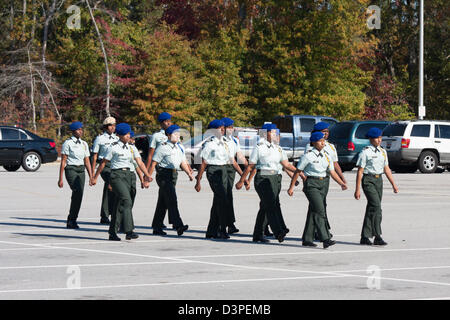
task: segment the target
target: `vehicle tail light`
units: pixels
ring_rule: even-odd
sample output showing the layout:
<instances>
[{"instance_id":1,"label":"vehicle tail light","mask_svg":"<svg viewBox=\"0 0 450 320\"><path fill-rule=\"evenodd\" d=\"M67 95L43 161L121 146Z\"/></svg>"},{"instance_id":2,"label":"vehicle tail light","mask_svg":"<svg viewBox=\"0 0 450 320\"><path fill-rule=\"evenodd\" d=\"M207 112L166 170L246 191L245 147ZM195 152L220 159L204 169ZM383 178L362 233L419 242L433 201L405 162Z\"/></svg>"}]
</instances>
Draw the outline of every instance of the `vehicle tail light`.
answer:
<instances>
[{"instance_id":1,"label":"vehicle tail light","mask_svg":"<svg viewBox=\"0 0 450 320\"><path fill-rule=\"evenodd\" d=\"M49 142L49 144L51 148L55 148L56 147L56 143L54 142Z\"/></svg>"},{"instance_id":2,"label":"vehicle tail light","mask_svg":"<svg viewBox=\"0 0 450 320\"><path fill-rule=\"evenodd\" d=\"M410 143L410 139L404 139L404 137L401 141L401 148L409 148Z\"/></svg>"},{"instance_id":3,"label":"vehicle tail light","mask_svg":"<svg viewBox=\"0 0 450 320\"><path fill-rule=\"evenodd\" d=\"M355 146L353 142L349 141L347 147L348 151L353 151L355 150Z\"/></svg>"}]
</instances>

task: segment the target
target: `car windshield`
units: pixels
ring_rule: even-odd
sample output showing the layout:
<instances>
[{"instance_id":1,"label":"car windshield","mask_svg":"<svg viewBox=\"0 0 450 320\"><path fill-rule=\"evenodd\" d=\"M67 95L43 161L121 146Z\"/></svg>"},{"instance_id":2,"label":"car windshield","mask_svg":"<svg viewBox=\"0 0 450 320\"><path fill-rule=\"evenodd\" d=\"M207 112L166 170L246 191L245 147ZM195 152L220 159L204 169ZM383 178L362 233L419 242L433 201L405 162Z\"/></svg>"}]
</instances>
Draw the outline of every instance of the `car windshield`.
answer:
<instances>
[{"instance_id":1,"label":"car windshield","mask_svg":"<svg viewBox=\"0 0 450 320\"><path fill-rule=\"evenodd\" d=\"M206 135L202 134L204 135L198 135L184 142L182 142L183 145L187 147L192 147L196 145L201 142L209 136L212 134Z\"/></svg>"},{"instance_id":2,"label":"car windshield","mask_svg":"<svg viewBox=\"0 0 450 320\"><path fill-rule=\"evenodd\" d=\"M330 125L329 129L331 130L331 129L337 122L337 121L330 119L321 119L321 121L329 124Z\"/></svg>"},{"instance_id":3,"label":"car windshield","mask_svg":"<svg viewBox=\"0 0 450 320\"><path fill-rule=\"evenodd\" d=\"M330 138L335 139L344 139L349 137L351 129L353 128L354 124L355 123L347 122L342 122L335 124L330 130Z\"/></svg>"},{"instance_id":4,"label":"car windshield","mask_svg":"<svg viewBox=\"0 0 450 320\"><path fill-rule=\"evenodd\" d=\"M386 127L383 132L383 136L389 137L396 136L403 136L406 128L407 126L407 124L394 123L395 124L391 124Z\"/></svg>"},{"instance_id":5,"label":"car windshield","mask_svg":"<svg viewBox=\"0 0 450 320\"><path fill-rule=\"evenodd\" d=\"M367 139L366 136L367 132L372 128L377 128L381 130L382 130L388 125L385 123L364 123L359 125L355 133L355 138L360 139Z\"/></svg>"}]
</instances>

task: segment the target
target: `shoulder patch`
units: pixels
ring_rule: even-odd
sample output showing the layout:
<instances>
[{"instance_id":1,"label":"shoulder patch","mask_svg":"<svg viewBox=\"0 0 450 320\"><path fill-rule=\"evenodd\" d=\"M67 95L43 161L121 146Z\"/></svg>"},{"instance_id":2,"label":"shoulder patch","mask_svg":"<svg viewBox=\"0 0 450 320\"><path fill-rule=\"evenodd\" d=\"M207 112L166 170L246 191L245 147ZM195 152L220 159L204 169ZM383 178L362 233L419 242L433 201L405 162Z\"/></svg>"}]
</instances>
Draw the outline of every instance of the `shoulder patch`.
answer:
<instances>
[{"instance_id":1,"label":"shoulder patch","mask_svg":"<svg viewBox=\"0 0 450 320\"><path fill-rule=\"evenodd\" d=\"M111 144L112 146L117 145L118 145L118 141L115 142Z\"/></svg>"}]
</instances>

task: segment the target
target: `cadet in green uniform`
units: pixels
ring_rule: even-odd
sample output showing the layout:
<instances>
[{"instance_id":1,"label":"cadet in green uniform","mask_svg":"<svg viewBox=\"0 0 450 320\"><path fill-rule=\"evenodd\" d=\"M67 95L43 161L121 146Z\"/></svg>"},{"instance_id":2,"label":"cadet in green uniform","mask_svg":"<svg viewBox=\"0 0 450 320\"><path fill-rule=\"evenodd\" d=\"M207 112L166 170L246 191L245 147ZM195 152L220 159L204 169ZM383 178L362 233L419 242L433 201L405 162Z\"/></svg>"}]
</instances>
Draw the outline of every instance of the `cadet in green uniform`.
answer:
<instances>
[{"instance_id":1,"label":"cadet in green uniform","mask_svg":"<svg viewBox=\"0 0 450 320\"><path fill-rule=\"evenodd\" d=\"M338 155L336 149L334 145L327 141L329 137L329 123L323 122L317 122L314 126L312 133L317 132L322 132L324 135L325 145L323 149L324 152L333 163L335 171L344 183L347 184L346 180L338 162ZM325 180L326 188L326 192L325 197L327 196L329 189L330 177L328 172ZM326 224L328 229L331 230L331 225L330 227L326 209L327 205L325 201L325 208ZM305 153L313 149L313 145L312 147L309 143L306 148ZM315 234L315 240L318 240L317 231ZM333 237L333 236L330 232L330 236Z\"/></svg>"},{"instance_id":2,"label":"cadet in green uniform","mask_svg":"<svg viewBox=\"0 0 450 320\"><path fill-rule=\"evenodd\" d=\"M325 180L328 171L331 176L342 188L342 190L346 190L347 186L339 177L334 170L334 164L323 151L325 145L324 134L320 132L315 132L311 134L310 141L313 145L313 149L303 155L298 164L296 172L292 178L290 187L287 194L293 196L295 183L300 175L304 183L303 190L309 202L308 212L304 232L302 238L303 242L303 246L317 246L313 243L314 237L314 231L317 230L319 240L323 242L323 247L326 248L336 243L332 240L326 224L326 219L325 210L327 187Z\"/></svg>"},{"instance_id":3,"label":"cadet in green uniform","mask_svg":"<svg viewBox=\"0 0 450 320\"><path fill-rule=\"evenodd\" d=\"M235 215L233 201L233 194L232 194L235 181L236 171L242 176L242 170L239 165L239 164L245 164L243 165L247 166L247 161L243 155L240 148L238 139L233 136L234 130L234 121L231 119L226 117L220 120L224 121L225 131L225 135L223 138L228 147L227 151L228 149L231 164L227 164L227 172L228 184L227 188L228 196L228 202L229 206L228 211L228 219L227 223L228 229L228 234L231 234L239 232L235 225L236 220ZM237 158L240 163L235 162Z\"/></svg>"},{"instance_id":4,"label":"cadet in green uniform","mask_svg":"<svg viewBox=\"0 0 450 320\"><path fill-rule=\"evenodd\" d=\"M150 142L150 146L149 153L147 158L146 165L147 171L149 171L152 161L153 156L157 147L162 143L167 141L167 137L164 131L173 124L171 120L172 116L166 112L162 112L158 117L158 122L160 123L161 129L160 131L153 134ZM165 211L168 209L163 202L159 202L158 205L163 207L157 207L157 211ZM169 224L172 224L171 219L169 214ZM163 228L167 228L166 227L163 223Z\"/></svg>"},{"instance_id":5,"label":"cadet in green uniform","mask_svg":"<svg viewBox=\"0 0 450 320\"><path fill-rule=\"evenodd\" d=\"M201 181L204 171L207 170L207 178L214 195L212 207L210 213L210 219L206 234L206 238L228 239L229 237L226 231L227 223L227 217L228 199L227 190L228 179L226 166L229 162L229 154L227 150L227 146L223 140L223 136L225 132L223 121L217 119L210 122L208 128L215 133L204 144L201 152L202 162L196 178L197 180L195 187L196 191L200 193L201 187Z\"/></svg>"},{"instance_id":6,"label":"cadet in green uniform","mask_svg":"<svg viewBox=\"0 0 450 320\"><path fill-rule=\"evenodd\" d=\"M388 165L388 159L385 150L380 147L382 139L382 131L377 128L371 128L365 136L370 139L371 145L366 147L360 152L357 163L358 170L357 174L355 194L355 199L359 200L361 195L360 188L361 184L367 199L367 203L361 236L360 244L367 245L372 245L372 243L369 238L375 237L373 244L378 245L388 245L381 237L382 232L381 229L382 213L381 204L383 189L383 183L382 174L385 173L387 178L392 186L394 193L398 193L398 189L395 183L390 169Z\"/></svg>"},{"instance_id":7,"label":"cadet in green uniform","mask_svg":"<svg viewBox=\"0 0 450 320\"><path fill-rule=\"evenodd\" d=\"M79 227L76 222L78 216L82 201L85 182L85 170L87 170L90 180L92 176L92 171L89 159L90 154L88 145L85 141L81 140L83 133L83 126L81 122L73 122L69 127L73 134L73 136L65 141L62 147L61 156L61 161L58 185L61 189L63 186L63 172L65 172L66 179L72 191L71 203L70 208L69 215L67 219L67 229L78 229Z\"/></svg>"},{"instance_id":8,"label":"cadet in green uniform","mask_svg":"<svg viewBox=\"0 0 450 320\"><path fill-rule=\"evenodd\" d=\"M162 225L166 212L164 208L168 208L169 217L175 228L179 237L188 229L188 225L184 225L179 213L176 190L176 184L178 175L177 170L183 169L186 173L192 182L194 178L187 162L184 150L179 141L180 136L179 131L180 127L176 125L172 125L164 131L168 137L168 141L161 143L154 153L152 163L149 174L151 176L156 167L157 172L156 176L156 180L159 187L158 202L152 224L153 234L160 235L167 235L162 229ZM164 205L159 204L164 201Z\"/></svg>"},{"instance_id":9,"label":"cadet in green uniform","mask_svg":"<svg viewBox=\"0 0 450 320\"><path fill-rule=\"evenodd\" d=\"M253 151L249 159L249 164L236 186L238 190L242 188L246 178L256 166L257 172L255 178L255 187L260 199L260 208L257 215L253 236L253 242L268 242L269 240L265 239L263 235L265 221L267 221L279 242L283 242L288 230L285 225L282 215L279 196L281 188L282 174L282 168L292 172L297 169L289 163L286 153L276 144L279 131L275 124L266 124L261 128L267 131L267 139L260 138L260 141Z\"/></svg>"},{"instance_id":10,"label":"cadet in green uniform","mask_svg":"<svg viewBox=\"0 0 450 320\"><path fill-rule=\"evenodd\" d=\"M162 143L167 141L168 139L165 133L165 130L172 125L172 121L171 120L172 116L168 113L166 112L162 112L158 117L158 122L160 123L161 129L161 130L153 134L150 143L150 148L148 157L146 163L147 170L149 170L150 166L151 165L153 156L157 147Z\"/></svg>"},{"instance_id":11,"label":"cadet in green uniform","mask_svg":"<svg viewBox=\"0 0 450 320\"><path fill-rule=\"evenodd\" d=\"M122 123L116 126L116 132L119 136L119 141L112 144L109 149L108 154L104 157L93 178L91 184L95 185L100 174L108 161L111 162L111 174L110 183L115 196L115 209L111 217L111 221L109 231L109 240L118 241L122 240L117 235L117 231L121 223L123 216L123 228L126 235L126 239L129 240L138 238L137 234L133 232L134 226L132 212L133 201L136 191L136 176L134 172L135 167L133 162L135 161L144 174L146 186L151 180L149 175L138 151L135 146L128 144L130 138L131 128L127 123Z\"/></svg>"},{"instance_id":12,"label":"cadet in green uniform","mask_svg":"<svg viewBox=\"0 0 450 320\"><path fill-rule=\"evenodd\" d=\"M120 139L114 134L116 127L116 119L112 117L108 117L104 120L103 125L104 133L96 137L93 144L93 150L92 167L94 171L96 167L96 164L101 162L106 155L109 147L112 143L116 142ZM110 163L108 162L102 172L101 176L104 181L104 185L103 192L101 209L100 216L101 216L100 223L103 224L109 224L110 222L109 217L112 213L114 209L114 193L110 190L109 186L111 170L110 167Z\"/></svg>"}]
</instances>

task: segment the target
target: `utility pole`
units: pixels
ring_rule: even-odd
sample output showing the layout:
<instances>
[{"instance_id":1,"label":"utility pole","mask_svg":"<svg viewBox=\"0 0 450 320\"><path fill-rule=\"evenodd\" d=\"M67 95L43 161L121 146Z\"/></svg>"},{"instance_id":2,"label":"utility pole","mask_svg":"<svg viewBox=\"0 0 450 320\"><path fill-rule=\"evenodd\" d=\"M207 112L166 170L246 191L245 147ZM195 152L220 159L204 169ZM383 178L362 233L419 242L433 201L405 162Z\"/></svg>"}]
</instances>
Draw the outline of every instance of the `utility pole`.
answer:
<instances>
[{"instance_id":1,"label":"utility pole","mask_svg":"<svg viewBox=\"0 0 450 320\"><path fill-rule=\"evenodd\" d=\"M423 120L426 113L426 109L423 103L424 83L424 0L420 0L420 45L419 54L420 58L419 65L419 101L418 112L419 120Z\"/></svg>"}]
</instances>

